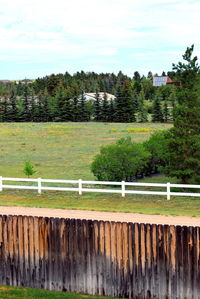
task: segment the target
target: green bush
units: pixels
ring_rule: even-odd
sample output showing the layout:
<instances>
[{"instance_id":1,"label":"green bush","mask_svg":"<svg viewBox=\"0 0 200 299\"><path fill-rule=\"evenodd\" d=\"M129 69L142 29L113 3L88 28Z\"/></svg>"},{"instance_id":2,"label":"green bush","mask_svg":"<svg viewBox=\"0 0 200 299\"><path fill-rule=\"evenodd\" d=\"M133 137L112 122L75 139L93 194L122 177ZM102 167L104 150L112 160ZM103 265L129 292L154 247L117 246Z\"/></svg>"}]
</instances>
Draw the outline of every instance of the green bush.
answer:
<instances>
[{"instance_id":1,"label":"green bush","mask_svg":"<svg viewBox=\"0 0 200 299\"><path fill-rule=\"evenodd\" d=\"M153 173L156 173L164 171L166 164L167 166L168 156L168 152L167 141L168 131L158 131L151 135L151 137L146 141L143 144L146 150L151 154L151 159L150 157L148 168L147 166L145 175L149 175Z\"/></svg>"},{"instance_id":2,"label":"green bush","mask_svg":"<svg viewBox=\"0 0 200 299\"><path fill-rule=\"evenodd\" d=\"M96 155L95 159L91 165L91 170L98 180L113 181L120 181L124 180L127 181L131 181L138 177L143 175L148 164L150 157L149 152L145 149L143 145L132 142L130 137L123 138L117 141L117 143L105 146L100 149L100 154Z\"/></svg>"}]
</instances>

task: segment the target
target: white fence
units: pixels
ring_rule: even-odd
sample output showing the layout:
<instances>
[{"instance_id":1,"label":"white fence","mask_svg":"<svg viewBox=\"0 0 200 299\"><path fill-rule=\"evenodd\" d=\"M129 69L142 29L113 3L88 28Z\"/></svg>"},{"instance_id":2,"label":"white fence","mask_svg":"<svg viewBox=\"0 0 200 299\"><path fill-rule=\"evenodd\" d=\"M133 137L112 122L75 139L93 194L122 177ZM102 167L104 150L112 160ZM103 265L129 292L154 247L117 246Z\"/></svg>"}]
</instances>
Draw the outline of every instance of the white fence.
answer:
<instances>
[{"instance_id":1,"label":"white fence","mask_svg":"<svg viewBox=\"0 0 200 299\"><path fill-rule=\"evenodd\" d=\"M200 197L200 193L173 192L171 192L171 188L189 188L200 189L200 185L173 184L169 183L152 183L124 182L126 181L119 182L97 181L84 181L80 179L78 180L63 180L43 179L39 178L35 179L25 178L14 178L4 177L0 176L0 191L3 191L3 189L12 189L37 190L40 195L42 191L74 191L79 193L81 196L83 192L110 193L117 193L122 195L122 197L125 197L125 194L133 194L156 195L165 195L167 198L167 200L170 200L170 196L179 196L196 197ZM160 187L165 188L165 191L149 191L126 189L126 187ZM91 185L98 185L102 186L104 185L111 186L120 186L120 189L107 189L91 188ZM59 184L77 184L77 187L49 186L45 186L44 183ZM10 182L28 182L35 183L35 185L18 185L4 184L5 181ZM83 186L86 185L87 187Z\"/></svg>"}]
</instances>

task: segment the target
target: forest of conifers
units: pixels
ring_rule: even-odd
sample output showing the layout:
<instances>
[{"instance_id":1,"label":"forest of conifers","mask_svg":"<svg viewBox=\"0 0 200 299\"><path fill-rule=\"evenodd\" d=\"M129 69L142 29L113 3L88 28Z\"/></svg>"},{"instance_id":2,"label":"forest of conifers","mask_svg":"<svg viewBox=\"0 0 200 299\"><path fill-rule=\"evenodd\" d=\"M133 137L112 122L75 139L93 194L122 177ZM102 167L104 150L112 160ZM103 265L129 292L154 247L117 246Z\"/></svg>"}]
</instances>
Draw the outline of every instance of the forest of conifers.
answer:
<instances>
[{"instance_id":1,"label":"forest of conifers","mask_svg":"<svg viewBox=\"0 0 200 299\"><path fill-rule=\"evenodd\" d=\"M167 85L159 87L154 87L152 83L152 74L150 71L147 76L141 76L139 72L135 72L132 78L120 72L116 75L112 73L99 74L92 72L86 72L81 71L71 75L67 72L64 74L54 74L28 82L26 80L17 82L11 81L6 83L0 82L0 122L22 122L73 121L92 121L115 122L145 122L149 121L156 122L169 122L173 121L173 108L176 104L176 93L177 87L173 85ZM95 100L85 100L84 93L95 92ZM108 100L106 93L113 94L116 98L113 100ZM175 78L175 72L168 72L169 78ZM105 92L104 98L100 98L99 92Z\"/></svg>"}]
</instances>

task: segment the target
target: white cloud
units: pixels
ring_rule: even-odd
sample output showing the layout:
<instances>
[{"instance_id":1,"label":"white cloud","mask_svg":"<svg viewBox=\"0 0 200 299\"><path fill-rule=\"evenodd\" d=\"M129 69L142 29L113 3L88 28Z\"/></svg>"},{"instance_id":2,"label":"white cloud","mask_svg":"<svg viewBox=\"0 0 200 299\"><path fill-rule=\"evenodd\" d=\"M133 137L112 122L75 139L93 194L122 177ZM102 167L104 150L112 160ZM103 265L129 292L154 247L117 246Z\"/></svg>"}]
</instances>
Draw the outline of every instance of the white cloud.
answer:
<instances>
[{"instance_id":1,"label":"white cloud","mask_svg":"<svg viewBox=\"0 0 200 299\"><path fill-rule=\"evenodd\" d=\"M71 58L80 60L80 69L82 68L81 61L85 61L91 59L96 62L100 72L103 68L102 59L108 57L118 57L118 69L125 67L130 68L130 63L132 63L134 68L139 65L133 62L127 60L137 56L141 64L140 69L144 69L143 61L145 57L145 64L149 61L148 71L153 65L151 59L155 59L157 51L165 59L170 59L172 63L179 53L182 54L186 47L195 42L197 51L200 51L198 38L200 23L199 15L200 7L200 1L184 0L100 0L77 0L71 1L59 0L55 1L51 0L32 0L28 1L22 0L15 1L7 0L1 0L0 15L0 61L14 61L16 57L18 62L27 61L34 63L58 61L62 59L70 62ZM146 56L146 52L150 53L147 60Z\"/></svg>"}]
</instances>

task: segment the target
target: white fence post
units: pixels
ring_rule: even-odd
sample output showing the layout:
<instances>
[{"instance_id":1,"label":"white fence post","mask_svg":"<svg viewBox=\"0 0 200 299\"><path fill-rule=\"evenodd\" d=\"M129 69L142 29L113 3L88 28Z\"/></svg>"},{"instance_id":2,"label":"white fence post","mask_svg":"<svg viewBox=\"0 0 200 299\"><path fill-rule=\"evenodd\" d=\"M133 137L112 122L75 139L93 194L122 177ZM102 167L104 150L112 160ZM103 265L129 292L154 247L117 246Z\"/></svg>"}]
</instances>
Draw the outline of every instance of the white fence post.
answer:
<instances>
[{"instance_id":1,"label":"white fence post","mask_svg":"<svg viewBox=\"0 0 200 299\"><path fill-rule=\"evenodd\" d=\"M78 186L79 192L78 190L80 196L81 194L82 196L82 179L79 179Z\"/></svg>"},{"instance_id":2,"label":"white fence post","mask_svg":"<svg viewBox=\"0 0 200 299\"><path fill-rule=\"evenodd\" d=\"M120 182L122 183L122 197L125 197L125 181Z\"/></svg>"},{"instance_id":3,"label":"white fence post","mask_svg":"<svg viewBox=\"0 0 200 299\"><path fill-rule=\"evenodd\" d=\"M167 200L170 200L170 182L168 182L167 185Z\"/></svg>"},{"instance_id":4,"label":"white fence post","mask_svg":"<svg viewBox=\"0 0 200 299\"><path fill-rule=\"evenodd\" d=\"M38 178L38 194L41 194L41 178Z\"/></svg>"},{"instance_id":5,"label":"white fence post","mask_svg":"<svg viewBox=\"0 0 200 299\"><path fill-rule=\"evenodd\" d=\"M2 175L1 177L0 175L0 192L3 191L3 186L2 188L3 184Z\"/></svg>"}]
</instances>

